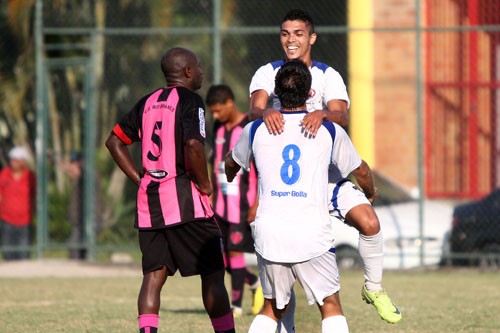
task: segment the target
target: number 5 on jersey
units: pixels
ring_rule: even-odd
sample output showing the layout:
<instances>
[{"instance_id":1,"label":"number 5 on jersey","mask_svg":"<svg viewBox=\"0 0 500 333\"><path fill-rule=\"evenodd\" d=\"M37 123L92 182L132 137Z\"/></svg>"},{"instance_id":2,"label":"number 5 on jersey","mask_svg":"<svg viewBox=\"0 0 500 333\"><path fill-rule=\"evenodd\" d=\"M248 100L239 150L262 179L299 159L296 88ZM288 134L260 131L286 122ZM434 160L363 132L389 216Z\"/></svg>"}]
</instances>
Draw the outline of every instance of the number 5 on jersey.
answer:
<instances>
[{"instance_id":1,"label":"number 5 on jersey","mask_svg":"<svg viewBox=\"0 0 500 333\"><path fill-rule=\"evenodd\" d=\"M162 122L158 120L155 124L153 132L151 137L151 141L158 147L158 155L154 155L153 152L149 151L148 152L147 156L149 160L154 161L158 161L162 148L162 143L161 138L158 134L162 127Z\"/></svg>"}]
</instances>

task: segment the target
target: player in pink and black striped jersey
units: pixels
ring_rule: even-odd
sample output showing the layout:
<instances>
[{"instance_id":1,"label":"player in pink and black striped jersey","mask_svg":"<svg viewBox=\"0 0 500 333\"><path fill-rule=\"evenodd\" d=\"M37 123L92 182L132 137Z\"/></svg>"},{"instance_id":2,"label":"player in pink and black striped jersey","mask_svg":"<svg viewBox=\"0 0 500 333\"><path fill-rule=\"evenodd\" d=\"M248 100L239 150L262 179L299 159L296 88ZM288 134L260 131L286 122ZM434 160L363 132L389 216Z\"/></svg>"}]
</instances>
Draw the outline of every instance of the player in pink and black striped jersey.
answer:
<instances>
[{"instance_id":1,"label":"player in pink and black striped jersey","mask_svg":"<svg viewBox=\"0 0 500 333\"><path fill-rule=\"evenodd\" d=\"M234 94L229 86L221 84L210 87L207 93L206 104L214 119L213 142L210 163L214 192L211 198L216 217L221 226L225 249L225 262L226 270L231 276L231 301L234 317L240 317L243 311L242 304L245 282L249 285L253 295L252 313L257 314L263 306L264 298L258 277L247 269L244 253L255 253L254 242L252 237L249 223L254 221L258 203L257 190L257 177L254 165L249 172L244 171L240 172L232 183L228 182L225 174L224 165L225 156L234 146L239 138L244 126L249 122L248 117L240 111L235 102Z\"/></svg>"},{"instance_id":2,"label":"player in pink and black striped jersey","mask_svg":"<svg viewBox=\"0 0 500 333\"><path fill-rule=\"evenodd\" d=\"M221 234L208 199L212 192L204 150L205 132L205 108L202 98L193 92L201 87L203 74L198 57L192 51L181 48L173 48L166 52L161 61L161 68L166 80L167 86L158 89L141 98L132 109L121 118L106 141L106 145L115 161L123 171L138 187L135 227L139 229L139 240L142 257L143 280L138 300L139 322L140 332L157 333L161 290L168 277L178 270L182 276L200 275L202 282L202 295L205 308L210 317L215 332L234 332L234 322L224 281L224 267L221 244ZM140 141L142 166L139 170L133 162L127 146Z\"/></svg>"}]
</instances>

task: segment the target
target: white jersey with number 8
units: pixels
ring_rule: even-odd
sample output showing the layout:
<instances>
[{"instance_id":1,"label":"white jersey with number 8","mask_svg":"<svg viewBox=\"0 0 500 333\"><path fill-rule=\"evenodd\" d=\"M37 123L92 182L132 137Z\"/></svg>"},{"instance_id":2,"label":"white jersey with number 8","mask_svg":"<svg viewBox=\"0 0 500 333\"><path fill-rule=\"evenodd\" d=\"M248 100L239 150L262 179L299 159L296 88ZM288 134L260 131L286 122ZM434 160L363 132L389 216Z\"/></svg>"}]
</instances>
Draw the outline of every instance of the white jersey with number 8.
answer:
<instances>
[{"instance_id":1,"label":"white jersey with number 8","mask_svg":"<svg viewBox=\"0 0 500 333\"><path fill-rule=\"evenodd\" d=\"M307 111L302 112L283 112L285 119L285 130L279 135L270 134L261 120L254 121L246 126L232 153L233 158L239 165L248 170L251 158L254 158L259 177L259 204L254 225L255 250L265 259L276 262L302 262L321 255L331 248L334 235L330 223L328 207L328 168L331 163L336 164L342 174L348 174L359 165L361 160L344 130L334 123L324 122L314 138L305 135L300 125L301 120Z\"/></svg>"}]
</instances>

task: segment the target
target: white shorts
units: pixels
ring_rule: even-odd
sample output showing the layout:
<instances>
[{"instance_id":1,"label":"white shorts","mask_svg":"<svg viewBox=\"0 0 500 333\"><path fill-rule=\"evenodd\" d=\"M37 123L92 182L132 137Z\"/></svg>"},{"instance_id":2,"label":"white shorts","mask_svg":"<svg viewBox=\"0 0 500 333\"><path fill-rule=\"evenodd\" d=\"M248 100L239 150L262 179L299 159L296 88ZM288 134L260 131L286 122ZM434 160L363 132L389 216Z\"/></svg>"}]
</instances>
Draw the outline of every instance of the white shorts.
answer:
<instances>
[{"instance_id":1,"label":"white shorts","mask_svg":"<svg viewBox=\"0 0 500 333\"><path fill-rule=\"evenodd\" d=\"M309 306L317 302L321 307L325 298L332 295L340 290L340 280L339 273L336 261L335 248L333 248L320 256L304 262L296 263L278 263L266 260L257 253L257 258L260 278L264 296L267 299L275 299L277 308L282 309L289 303L293 286L296 280L300 283L304 290Z\"/></svg>"},{"instance_id":2,"label":"white shorts","mask_svg":"<svg viewBox=\"0 0 500 333\"><path fill-rule=\"evenodd\" d=\"M347 214L353 207L363 204L370 204L364 193L353 183L347 179L344 179L336 183L328 183L328 192L330 196L329 201L329 208L330 216L335 217L344 222Z\"/></svg>"}]
</instances>

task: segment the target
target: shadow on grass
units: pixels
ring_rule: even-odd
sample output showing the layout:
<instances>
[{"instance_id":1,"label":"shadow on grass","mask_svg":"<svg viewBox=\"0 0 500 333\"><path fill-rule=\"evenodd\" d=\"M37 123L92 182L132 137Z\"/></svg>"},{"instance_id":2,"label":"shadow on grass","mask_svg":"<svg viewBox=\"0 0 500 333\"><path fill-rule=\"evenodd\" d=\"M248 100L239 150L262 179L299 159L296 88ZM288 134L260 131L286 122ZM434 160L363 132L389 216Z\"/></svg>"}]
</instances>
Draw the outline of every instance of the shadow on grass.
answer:
<instances>
[{"instance_id":1,"label":"shadow on grass","mask_svg":"<svg viewBox=\"0 0 500 333\"><path fill-rule=\"evenodd\" d=\"M167 312L183 314L206 314L206 311L203 309L166 309L161 311Z\"/></svg>"}]
</instances>

